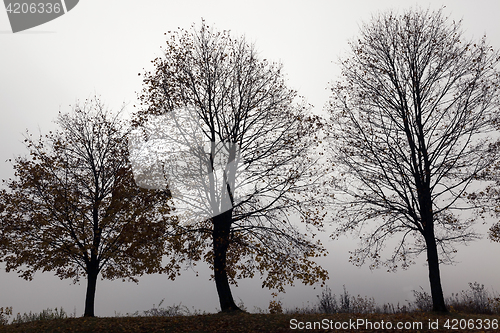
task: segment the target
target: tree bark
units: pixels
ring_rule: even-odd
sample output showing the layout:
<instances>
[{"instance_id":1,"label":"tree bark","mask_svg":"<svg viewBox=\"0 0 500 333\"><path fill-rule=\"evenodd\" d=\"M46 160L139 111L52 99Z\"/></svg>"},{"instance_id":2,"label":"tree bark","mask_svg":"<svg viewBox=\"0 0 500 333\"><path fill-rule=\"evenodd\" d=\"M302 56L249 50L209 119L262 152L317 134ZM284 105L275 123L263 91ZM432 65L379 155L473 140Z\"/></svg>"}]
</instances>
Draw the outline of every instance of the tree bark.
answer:
<instances>
[{"instance_id":1,"label":"tree bark","mask_svg":"<svg viewBox=\"0 0 500 333\"><path fill-rule=\"evenodd\" d=\"M213 243L214 261L213 265L214 269L214 276L220 304L221 310L223 312L242 311L235 303L231 292L226 267L226 258L227 250L229 245L230 229L232 221L232 209L214 217L213 218Z\"/></svg>"},{"instance_id":2,"label":"tree bark","mask_svg":"<svg viewBox=\"0 0 500 333\"><path fill-rule=\"evenodd\" d=\"M426 243L427 260L429 271L429 280L431 289L431 293L433 305L433 311L438 312L448 312L445 304L443 292L441 284L438 253L434 229L434 217L430 185L430 169L426 151L424 148L423 152L425 163L425 175L420 175L420 177L415 177L420 205L420 212L422 227L422 233ZM425 144L421 143L422 147Z\"/></svg>"},{"instance_id":3,"label":"tree bark","mask_svg":"<svg viewBox=\"0 0 500 333\"><path fill-rule=\"evenodd\" d=\"M446 307L441 284L439 264L438 254L433 225L433 221L430 221L430 223L424 227L424 236L426 244L427 250L427 258L429 270L429 278L431 290L431 294L433 303L433 311L440 312L448 312Z\"/></svg>"},{"instance_id":4,"label":"tree bark","mask_svg":"<svg viewBox=\"0 0 500 333\"><path fill-rule=\"evenodd\" d=\"M84 316L87 317L94 317L94 310L95 298L97 278L99 272L97 267L89 267L87 275L87 282L88 280L87 286ZM93 266L95 265L90 265Z\"/></svg>"}]
</instances>

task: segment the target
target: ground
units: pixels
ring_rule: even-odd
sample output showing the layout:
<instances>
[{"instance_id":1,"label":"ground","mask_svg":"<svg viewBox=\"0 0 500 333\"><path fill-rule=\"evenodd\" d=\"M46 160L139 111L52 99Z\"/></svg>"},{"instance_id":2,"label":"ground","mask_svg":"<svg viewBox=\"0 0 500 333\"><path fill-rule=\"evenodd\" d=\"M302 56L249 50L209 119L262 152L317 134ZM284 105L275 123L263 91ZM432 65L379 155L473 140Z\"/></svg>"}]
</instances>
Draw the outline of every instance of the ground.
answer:
<instances>
[{"instance_id":1,"label":"ground","mask_svg":"<svg viewBox=\"0 0 500 333\"><path fill-rule=\"evenodd\" d=\"M454 313L442 314L423 312L415 312L403 314L335 314L331 315L315 314L211 314L192 316L158 317L74 318L46 320L28 323L0 326L0 332L107 332L111 333L118 332L215 332L219 333L230 332L356 332L393 332L402 331L396 327L406 328L403 332L499 332L500 315L478 315Z\"/></svg>"}]
</instances>

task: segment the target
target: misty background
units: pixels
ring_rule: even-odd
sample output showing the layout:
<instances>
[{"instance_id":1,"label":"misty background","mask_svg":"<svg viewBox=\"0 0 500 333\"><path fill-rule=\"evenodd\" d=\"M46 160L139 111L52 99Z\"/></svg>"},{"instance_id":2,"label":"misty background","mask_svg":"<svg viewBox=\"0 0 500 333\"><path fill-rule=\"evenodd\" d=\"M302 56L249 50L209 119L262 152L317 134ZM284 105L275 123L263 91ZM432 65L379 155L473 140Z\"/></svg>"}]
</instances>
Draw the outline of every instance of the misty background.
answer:
<instances>
[{"instance_id":1,"label":"misty background","mask_svg":"<svg viewBox=\"0 0 500 333\"><path fill-rule=\"evenodd\" d=\"M124 117L136 111L137 94L142 88L141 73L152 68L151 60L163 54L160 46L165 45L165 33L180 28L189 29L192 24L199 26L202 18L217 30L230 30L234 37L244 35L248 41L254 43L262 58L283 63L289 87L295 89L313 105L315 113L322 114L330 95L328 84L338 79L340 71L335 61L348 51L348 40L356 37L361 24L373 15L390 9L399 10L417 6L434 10L446 5L443 12L453 20L463 19L464 37L479 39L485 34L492 47L500 49L500 2L493 0L407 1L403 0L383 1L358 0L350 1L175 1L81 0L74 9L57 19L26 31L12 34L6 11L0 7L0 115L0 179L13 178L13 168L7 160L27 152L22 142L26 128L33 134L45 133L55 128L54 121L59 111L68 113L76 103L97 94L109 109L116 111L124 107ZM95 312L98 317L147 310L165 298L163 306L181 304L214 313L219 307L214 281L209 280L210 270L202 263L198 268L199 276L192 270L183 271L181 276L172 282L162 275L147 275L140 278L140 283L98 280ZM344 284L350 294L373 297L378 304L389 302L402 305L413 298L412 290L429 290L428 274L424 255L417 259L417 263L406 270L389 273L382 269L371 271L367 265L358 268L348 262L349 250L354 250L358 244L355 236L346 236L331 242L326 234L321 237L330 254L318 261L329 273L330 279L327 283L335 294L340 294ZM0 263L0 307L12 306L14 313L37 312L47 308L62 307L69 313L83 314L86 283L84 279L74 286L70 280L59 280L52 272L36 273L33 281L24 281L14 273L7 273ZM445 297L468 288L468 282L481 282L490 291L500 291L500 270L497 256L500 252L500 244L484 239L459 246L455 266L440 266ZM267 309L273 291L261 288L261 279L240 280L232 289L235 302L243 301L249 312L256 307ZM285 308L300 307L315 304L322 287L307 287L297 284L278 296ZM489 218L484 226L480 223L474 228L485 235L494 220Z\"/></svg>"}]
</instances>

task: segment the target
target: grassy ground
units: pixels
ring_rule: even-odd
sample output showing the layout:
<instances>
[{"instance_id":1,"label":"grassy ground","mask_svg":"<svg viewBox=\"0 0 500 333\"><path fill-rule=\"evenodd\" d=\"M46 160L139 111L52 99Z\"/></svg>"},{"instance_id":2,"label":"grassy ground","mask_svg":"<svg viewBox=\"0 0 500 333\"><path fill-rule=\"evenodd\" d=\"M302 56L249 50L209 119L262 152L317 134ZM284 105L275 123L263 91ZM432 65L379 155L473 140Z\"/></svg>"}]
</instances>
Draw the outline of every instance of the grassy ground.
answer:
<instances>
[{"instance_id":1,"label":"grassy ground","mask_svg":"<svg viewBox=\"0 0 500 333\"><path fill-rule=\"evenodd\" d=\"M118 332L214 332L220 333L227 332L293 332L302 331L315 332L392 332L399 331L396 325L406 325L405 332L500 332L498 327L500 320L500 315L479 315L452 313L440 315L434 313L417 312L404 314L349 314L345 313L329 315L315 314L211 314L191 316L159 317L74 318L45 320L19 324L12 324L0 327L0 332L107 332L111 333ZM429 323L434 325L437 321L439 328L429 327ZM445 327L447 320L450 327ZM315 330L313 322L317 322ZM393 329L388 329L390 324Z\"/></svg>"}]
</instances>

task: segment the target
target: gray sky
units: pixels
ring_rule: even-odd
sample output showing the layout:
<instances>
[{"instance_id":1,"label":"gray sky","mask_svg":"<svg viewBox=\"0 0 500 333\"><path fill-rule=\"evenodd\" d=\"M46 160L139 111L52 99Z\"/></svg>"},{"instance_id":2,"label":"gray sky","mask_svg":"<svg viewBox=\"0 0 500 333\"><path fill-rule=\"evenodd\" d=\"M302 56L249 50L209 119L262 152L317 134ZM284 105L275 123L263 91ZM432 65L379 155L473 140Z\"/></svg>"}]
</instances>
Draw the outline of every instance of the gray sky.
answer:
<instances>
[{"instance_id":1,"label":"gray sky","mask_svg":"<svg viewBox=\"0 0 500 333\"><path fill-rule=\"evenodd\" d=\"M12 35L6 11L0 8L0 138L0 179L6 179L13 176L11 165L3 161L26 152L22 142L24 130L46 133L53 128L58 111L69 112L77 100L83 100L97 93L111 109L118 110L125 103L127 113L133 113L136 94L143 87L138 73L150 68L152 59L162 55L160 46L165 44L164 33L179 27L188 28L194 23L199 25L202 18L219 30L231 30L235 36L243 35L256 46L263 58L282 62L291 87L297 89L319 113L329 98L328 83L336 79L339 71L335 61L348 49L347 40L356 36L360 23L369 20L372 14L390 9L404 9L417 4L423 8L436 9L445 4L445 13L455 20L463 19L466 36L480 38L485 32L493 47L500 48L500 0L407 1L403 0L301 1L178 1L82 0L73 10L49 23ZM165 298L164 305L181 304L215 313L218 304L215 283L209 280L210 271L202 266L198 278L193 271L185 271L174 283L162 275L143 276L138 283L98 280L95 311L97 316L112 316L116 312L122 313L147 310ZM413 299L411 290L421 287L429 291L428 272L422 257L408 270L390 274L382 270L370 271L368 267L356 268L348 262L348 250L354 250L358 242L349 236L334 242L324 239L331 255L320 261L330 274L328 284L336 294L341 293L344 283L351 294L372 297L380 304L390 302L403 304ZM67 312L83 313L86 283L83 279L79 285L73 285L70 280L60 280L51 273L37 273L33 281L27 282L13 274L0 271L0 307L12 306L15 313L33 311L63 306ZM500 270L497 257L500 245L484 239L459 248L456 266L441 266L443 288L446 295L468 288L467 282L478 281L490 289L500 291ZM240 298L251 312L255 306L267 309L272 291L260 288L260 280L243 280L232 290L237 303ZM285 307L307 306L307 302L314 303L321 289L296 285L280 296ZM486 230L491 221L486 226L478 225L478 230Z\"/></svg>"}]
</instances>

